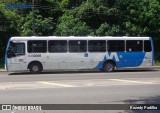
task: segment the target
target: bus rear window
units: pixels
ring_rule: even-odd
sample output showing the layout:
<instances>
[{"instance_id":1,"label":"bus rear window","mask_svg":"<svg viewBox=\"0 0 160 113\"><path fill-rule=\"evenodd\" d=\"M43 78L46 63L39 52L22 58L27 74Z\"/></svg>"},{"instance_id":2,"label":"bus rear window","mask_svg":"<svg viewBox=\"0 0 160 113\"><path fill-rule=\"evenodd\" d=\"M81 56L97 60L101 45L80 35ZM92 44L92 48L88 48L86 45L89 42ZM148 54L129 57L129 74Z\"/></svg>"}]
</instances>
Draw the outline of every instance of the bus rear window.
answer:
<instances>
[{"instance_id":1,"label":"bus rear window","mask_svg":"<svg viewBox=\"0 0 160 113\"><path fill-rule=\"evenodd\" d=\"M147 52L151 52L151 41L147 40L145 40L144 43L144 51Z\"/></svg>"}]
</instances>

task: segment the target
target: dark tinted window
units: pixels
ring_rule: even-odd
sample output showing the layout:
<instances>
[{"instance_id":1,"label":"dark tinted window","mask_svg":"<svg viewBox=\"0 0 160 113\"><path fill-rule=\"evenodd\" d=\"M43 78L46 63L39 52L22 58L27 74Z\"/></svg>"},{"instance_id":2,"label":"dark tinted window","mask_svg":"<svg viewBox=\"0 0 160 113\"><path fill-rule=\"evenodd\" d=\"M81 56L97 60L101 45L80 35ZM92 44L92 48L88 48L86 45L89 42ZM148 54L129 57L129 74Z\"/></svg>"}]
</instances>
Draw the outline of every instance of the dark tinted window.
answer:
<instances>
[{"instance_id":1,"label":"dark tinted window","mask_svg":"<svg viewBox=\"0 0 160 113\"><path fill-rule=\"evenodd\" d=\"M28 41L28 52L31 53L42 53L47 52L47 41L43 40L40 40L36 41Z\"/></svg>"},{"instance_id":2,"label":"dark tinted window","mask_svg":"<svg viewBox=\"0 0 160 113\"><path fill-rule=\"evenodd\" d=\"M59 40L61 41L55 40L50 40L48 43L48 51L51 52L67 52L67 41L65 40Z\"/></svg>"},{"instance_id":3,"label":"dark tinted window","mask_svg":"<svg viewBox=\"0 0 160 113\"><path fill-rule=\"evenodd\" d=\"M144 51L149 52L151 51L151 41L147 40L145 41L144 42Z\"/></svg>"},{"instance_id":4,"label":"dark tinted window","mask_svg":"<svg viewBox=\"0 0 160 113\"><path fill-rule=\"evenodd\" d=\"M88 43L88 48L89 52L105 52L106 50L106 41L104 40L90 40Z\"/></svg>"},{"instance_id":5,"label":"dark tinted window","mask_svg":"<svg viewBox=\"0 0 160 113\"><path fill-rule=\"evenodd\" d=\"M25 44L23 43L15 43L15 48L14 53L17 54L25 54Z\"/></svg>"},{"instance_id":6,"label":"dark tinted window","mask_svg":"<svg viewBox=\"0 0 160 113\"><path fill-rule=\"evenodd\" d=\"M107 48L109 52L112 51L113 52L120 51L124 51L125 46L125 42L120 40L109 40L107 43Z\"/></svg>"},{"instance_id":7,"label":"dark tinted window","mask_svg":"<svg viewBox=\"0 0 160 113\"><path fill-rule=\"evenodd\" d=\"M69 43L69 52L86 52L87 50L87 41L85 40L70 40Z\"/></svg>"},{"instance_id":8,"label":"dark tinted window","mask_svg":"<svg viewBox=\"0 0 160 113\"><path fill-rule=\"evenodd\" d=\"M126 51L131 52L139 52L143 50L143 41L141 40L130 40L126 41Z\"/></svg>"},{"instance_id":9,"label":"dark tinted window","mask_svg":"<svg viewBox=\"0 0 160 113\"><path fill-rule=\"evenodd\" d=\"M11 58L16 56L25 55L25 43L18 43L10 42L9 49L8 47L7 54L7 58Z\"/></svg>"}]
</instances>

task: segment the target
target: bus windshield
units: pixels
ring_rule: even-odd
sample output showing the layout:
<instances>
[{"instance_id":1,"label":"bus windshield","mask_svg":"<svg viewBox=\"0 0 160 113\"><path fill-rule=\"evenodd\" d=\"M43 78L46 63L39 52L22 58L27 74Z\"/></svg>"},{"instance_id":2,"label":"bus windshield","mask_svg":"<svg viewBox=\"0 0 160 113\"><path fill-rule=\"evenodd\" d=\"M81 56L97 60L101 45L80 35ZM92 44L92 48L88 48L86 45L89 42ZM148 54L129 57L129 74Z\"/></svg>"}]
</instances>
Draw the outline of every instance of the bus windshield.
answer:
<instances>
[{"instance_id":1,"label":"bus windshield","mask_svg":"<svg viewBox=\"0 0 160 113\"><path fill-rule=\"evenodd\" d=\"M11 41L7 52L8 56L8 58L11 58L17 56L26 54L25 53L25 44L23 43L15 43Z\"/></svg>"}]
</instances>

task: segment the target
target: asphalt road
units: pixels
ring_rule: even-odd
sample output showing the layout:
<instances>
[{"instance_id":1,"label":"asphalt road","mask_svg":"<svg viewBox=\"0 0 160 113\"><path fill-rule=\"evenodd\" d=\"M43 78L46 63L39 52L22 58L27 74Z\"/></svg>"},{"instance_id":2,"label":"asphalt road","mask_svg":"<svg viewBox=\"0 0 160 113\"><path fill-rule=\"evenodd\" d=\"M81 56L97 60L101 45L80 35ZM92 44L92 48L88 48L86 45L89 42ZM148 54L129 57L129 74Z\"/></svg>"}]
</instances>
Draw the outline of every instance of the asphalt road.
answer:
<instances>
[{"instance_id":1,"label":"asphalt road","mask_svg":"<svg viewBox=\"0 0 160 113\"><path fill-rule=\"evenodd\" d=\"M14 73L0 72L0 104L160 104L160 69L141 69L139 70L121 70L110 73L105 73L97 71L90 71L56 72L44 72L41 74L19 73ZM56 110L54 111L23 111L23 113L76 113L119 113L159 113L160 111L154 110L115 110L110 110L112 111L104 110L82 110L78 111L70 110L65 111L61 110ZM0 113L22 113L22 111L15 111L17 112L9 111L0 111Z\"/></svg>"}]
</instances>

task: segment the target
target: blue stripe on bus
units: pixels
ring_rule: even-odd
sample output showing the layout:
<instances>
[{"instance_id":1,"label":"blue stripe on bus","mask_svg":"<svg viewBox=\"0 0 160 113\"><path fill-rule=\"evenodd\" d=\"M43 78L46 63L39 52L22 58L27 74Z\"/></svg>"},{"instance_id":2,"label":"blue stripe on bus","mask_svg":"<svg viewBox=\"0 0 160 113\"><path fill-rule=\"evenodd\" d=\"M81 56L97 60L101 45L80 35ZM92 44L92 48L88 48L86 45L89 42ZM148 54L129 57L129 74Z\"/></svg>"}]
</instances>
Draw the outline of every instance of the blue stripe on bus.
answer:
<instances>
[{"instance_id":1,"label":"blue stripe on bus","mask_svg":"<svg viewBox=\"0 0 160 113\"><path fill-rule=\"evenodd\" d=\"M4 62L5 67L6 71L8 71L7 58L7 51L11 40L9 39L8 43L7 43L5 55Z\"/></svg>"},{"instance_id":2,"label":"blue stripe on bus","mask_svg":"<svg viewBox=\"0 0 160 113\"><path fill-rule=\"evenodd\" d=\"M98 69L103 69L103 65L106 60L112 60L116 63L116 67L118 68L129 67L136 67L140 66L143 62L145 56L145 52L118 52L116 53L119 59L119 61L116 61L115 56L114 58L114 55L112 59L107 59L106 54L104 57L102 61L100 61L96 67ZM111 52L109 52L108 54L110 57Z\"/></svg>"}]
</instances>

